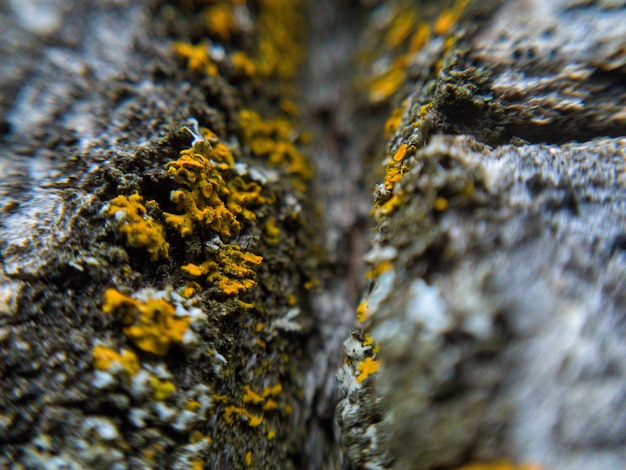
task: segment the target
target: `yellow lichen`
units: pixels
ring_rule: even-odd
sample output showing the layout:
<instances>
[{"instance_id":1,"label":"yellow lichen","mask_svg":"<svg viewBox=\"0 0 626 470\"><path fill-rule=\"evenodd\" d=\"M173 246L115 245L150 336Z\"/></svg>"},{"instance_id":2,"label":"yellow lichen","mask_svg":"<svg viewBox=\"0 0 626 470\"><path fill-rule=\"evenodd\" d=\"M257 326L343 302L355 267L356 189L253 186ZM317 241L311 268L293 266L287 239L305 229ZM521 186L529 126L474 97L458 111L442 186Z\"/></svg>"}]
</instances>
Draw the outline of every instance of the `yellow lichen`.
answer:
<instances>
[{"instance_id":1,"label":"yellow lichen","mask_svg":"<svg viewBox=\"0 0 626 470\"><path fill-rule=\"evenodd\" d=\"M260 425L263 420L262 416L255 415L249 412L243 408L231 405L224 408L224 418L227 423L232 424L234 421L235 417L239 417L244 418L244 421L251 427L256 427Z\"/></svg>"},{"instance_id":2,"label":"yellow lichen","mask_svg":"<svg viewBox=\"0 0 626 470\"><path fill-rule=\"evenodd\" d=\"M214 259L210 259L199 265L191 263L182 267L181 270L191 276L196 277L201 277L206 276L206 282L210 285L216 285L222 293L226 295L236 295L253 287L258 283L255 280L256 274L253 269L257 265L261 263L263 258L248 252L242 251L238 245L224 245L213 254Z\"/></svg>"},{"instance_id":3,"label":"yellow lichen","mask_svg":"<svg viewBox=\"0 0 626 470\"><path fill-rule=\"evenodd\" d=\"M357 307L356 311L357 317L358 322L362 323L363 322L369 317L368 305L366 301L362 301Z\"/></svg>"},{"instance_id":4,"label":"yellow lichen","mask_svg":"<svg viewBox=\"0 0 626 470\"><path fill-rule=\"evenodd\" d=\"M248 403L259 404L264 402L265 398L259 394L255 393L250 387L249 385L245 385L244 388L243 402Z\"/></svg>"},{"instance_id":5,"label":"yellow lichen","mask_svg":"<svg viewBox=\"0 0 626 470\"><path fill-rule=\"evenodd\" d=\"M254 156L264 159L272 166L285 168L288 173L299 177L304 180L310 179L313 175L313 169L296 146L298 135L292 123L285 119L280 118L269 120L262 120L257 112L250 110L241 110L240 115L240 124L243 140L249 147Z\"/></svg>"},{"instance_id":6,"label":"yellow lichen","mask_svg":"<svg viewBox=\"0 0 626 470\"><path fill-rule=\"evenodd\" d=\"M457 22L461 17L465 9L469 3L469 0L456 0L453 6L444 10L435 21L433 28L434 34L439 35L447 33Z\"/></svg>"},{"instance_id":7,"label":"yellow lichen","mask_svg":"<svg viewBox=\"0 0 626 470\"><path fill-rule=\"evenodd\" d=\"M270 77L285 80L290 80L294 77L298 67L304 60L304 48L301 36L305 28L305 22L300 13L302 5L301 0L259 0L259 14L257 19L258 37L258 48L257 67L261 77Z\"/></svg>"},{"instance_id":8,"label":"yellow lichen","mask_svg":"<svg viewBox=\"0 0 626 470\"><path fill-rule=\"evenodd\" d=\"M391 261L384 261L374 266L371 270L366 271L366 277L370 279L374 279L379 277L380 275L389 270L392 269L393 265Z\"/></svg>"},{"instance_id":9,"label":"yellow lichen","mask_svg":"<svg viewBox=\"0 0 626 470\"><path fill-rule=\"evenodd\" d=\"M276 218L272 217L265 222L264 227L267 238L266 239L267 243L271 245L277 245L279 241L280 230L276 224Z\"/></svg>"},{"instance_id":10,"label":"yellow lichen","mask_svg":"<svg viewBox=\"0 0 626 470\"><path fill-rule=\"evenodd\" d=\"M137 357L132 351L123 350L121 354L118 353L112 349L100 345L96 345L93 349L93 364L95 369L105 371L110 369L115 364L119 364L128 375L131 376L135 375L140 369L140 365Z\"/></svg>"},{"instance_id":11,"label":"yellow lichen","mask_svg":"<svg viewBox=\"0 0 626 470\"><path fill-rule=\"evenodd\" d=\"M253 78L257 73L257 66L254 60L244 52L240 51L235 51L230 57L231 62L239 76L240 75L249 78Z\"/></svg>"},{"instance_id":12,"label":"yellow lichen","mask_svg":"<svg viewBox=\"0 0 626 470\"><path fill-rule=\"evenodd\" d=\"M392 136L394 132L398 129L401 123L402 118L404 114L404 107L400 107L393 110L390 116L386 122L384 127L385 129L385 137L388 138Z\"/></svg>"},{"instance_id":13,"label":"yellow lichen","mask_svg":"<svg viewBox=\"0 0 626 470\"><path fill-rule=\"evenodd\" d=\"M389 67L386 71L372 79L369 86L369 100L373 103L377 103L384 102L397 92L405 82L406 78L406 57L402 56L395 60L391 67Z\"/></svg>"},{"instance_id":14,"label":"yellow lichen","mask_svg":"<svg viewBox=\"0 0 626 470\"><path fill-rule=\"evenodd\" d=\"M124 326L123 333L141 350L162 356L168 352L173 344L181 343L190 323L190 318L186 316L179 317L175 315L175 308L163 299L150 299L144 302L138 301L120 293L114 289L106 289L104 296L105 301L102 308L105 313L111 313L116 312L120 314Z\"/></svg>"},{"instance_id":15,"label":"yellow lichen","mask_svg":"<svg viewBox=\"0 0 626 470\"><path fill-rule=\"evenodd\" d=\"M205 140L196 140L190 149L183 150L179 159L166 165L168 172L181 187L171 193L170 199L177 204L178 214L164 213L166 222L178 230L182 238L191 235L197 226L213 228L221 237L229 238L241 230L241 219L253 220L256 216L248 207L268 202L262 194L262 187L255 182L246 181L240 176L236 175L233 169L235 161L229 149L210 131L204 130Z\"/></svg>"},{"instance_id":16,"label":"yellow lichen","mask_svg":"<svg viewBox=\"0 0 626 470\"><path fill-rule=\"evenodd\" d=\"M404 172L403 174L402 166L398 165L391 164L386 166L386 172L384 180L384 185L385 189L389 191L393 189L398 182L402 179Z\"/></svg>"},{"instance_id":17,"label":"yellow lichen","mask_svg":"<svg viewBox=\"0 0 626 470\"><path fill-rule=\"evenodd\" d=\"M431 28L428 23L422 22L417 28L414 33L410 43L409 52L411 53L415 53L422 49L426 44L430 38L431 32Z\"/></svg>"},{"instance_id":18,"label":"yellow lichen","mask_svg":"<svg viewBox=\"0 0 626 470\"><path fill-rule=\"evenodd\" d=\"M263 408L264 411L269 411L274 410L278 408L278 406L277 402L271 399L269 399L264 403Z\"/></svg>"},{"instance_id":19,"label":"yellow lichen","mask_svg":"<svg viewBox=\"0 0 626 470\"><path fill-rule=\"evenodd\" d=\"M366 333L363 342L363 346L366 347L372 347L372 351L376 354L380 352L380 345L374 341L373 337L368 333Z\"/></svg>"},{"instance_id":20,"label":"yellow lichen","mask_svg":"<svg viewBox=\"0 0 626 470\"><path fill-rule=\"evenodd\" d=\"M157 401L163 401L170 397L176 390L175 384L168 380L160 379L155 376L150 376L150 383L152 390L153 398Z\"/></svg>"},{"instance_id":21,"label":"yellow lichen","mask_svg":"<svg viewBox=\"0 0 626 470\"><path fill-rule=\"evenodd\" d=\"M402 203L403 199L400 194L395 194L388 200L381 205L377 206L372 212L377 221L383 217L388 215L397 209Z\"/></svg>"},{"instance_id":22,"label":"yellow lichen","mask_svg":"<svg viewBox=\"0 0 626 470\"><path fill-rule=\"evenodd\" d=\"M357 382L361 383L370 375L375 373L379 371L380 365L380 361L372 359L371 357L367 357L364 361L359 362L357 367L360 374L357 377Z\"/></svg>"},{"instance_id":23,"label":"yellow lichen","mask_svg":"<svg viewBox=\"0 0 626 470\"><path fill-rule=\"evenodd\" d=\"M392 159L396 162L401 162L405 157L406 156L408 147L407 144L402 144L398 149L394 155Z\"/></svg>"},{"instance_id":24,"label":"yellow lichen","mask_svg":"<svg viewBox=\"0 0 626 470\"><path fill-rule=\"evenodd\" d=\"M449 205L449 204L448 200L442 197L436 197L433 203L433 207L435 211L442 212L448 209Z\"/></svg>"},{"instance_id":25,"label":"yellow lichen","mask_svg":"<svg viewBox=\"0 0 626 470\"><path fill-rule=\"evenodd\" d=\"M414 9L406 8L398 10L393 17L385 38L386 47L395 48L401 45L410 35L414 28L417 21L417 14Z\"/></svg>"},{"instance_id":26,"label":"yellow lichen","mask_svg":"<svg viewBox=\"0 0 626 470\"><path fill-rule=\"evenodd\" d=\"M188 68L191 72L199 73L210 76L218 76L218 68L209 55L209 47L207 43L202 43L195 45L182 42L176 42L174 45L174 49L179 56L187 60Z\"/></svg>"},{"instance_id":27,"label":"yellow lichen","mask_svg":"<svg viewBox=\"0 0 626 470\"><path fill-rule=\"evenodd\" d=\"M222 41L230 41L231 37L240 31L240 27L233 10L233 6L227 3L222 3L213 5L205 9L204 16L209 33L220 38Z\"/></svg>"},{"instance_id":28,"label":"yellow lichen","mask_svg":"<svg viewBox=\"0 0 626 470\"><path fill-rule=\"evenodd\" d=\"M145 248L150 255L150 259L154 261L161 257L167 258L169 255L169 245L165 240L165 232L163 226L157 221L148 216L146 207L143 203L143 198L137 193L128 197L120 195L109 202L108 211L108 216L114 216L120 220L119 230L121 234L125 236L128 245L134 248Z\"/></svg>"}]
</instances>

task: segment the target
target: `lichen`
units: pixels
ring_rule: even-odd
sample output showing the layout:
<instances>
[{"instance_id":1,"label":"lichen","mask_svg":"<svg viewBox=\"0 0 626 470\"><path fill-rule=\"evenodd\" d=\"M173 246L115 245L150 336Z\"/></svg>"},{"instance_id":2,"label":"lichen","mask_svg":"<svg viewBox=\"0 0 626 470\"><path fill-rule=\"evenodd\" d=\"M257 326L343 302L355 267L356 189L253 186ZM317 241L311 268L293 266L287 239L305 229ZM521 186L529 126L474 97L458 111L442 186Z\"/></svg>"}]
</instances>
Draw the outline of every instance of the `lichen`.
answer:
<instances>
[{"instance_id":1,"label":"lichen","mask_svg":"<svg viewBox=\"0 0 626 470\"><path fill-rule=\"evenodd\" d=\"M134 248L145 248L149 254L152 261L156 261L160 258L167 258L169 255L169 244L165 239L165 231L161 223L153 219L147 215L147 208L143 203L143 199L137 192L128 197L122 195L118 196L109 202L108 209L108 216L114 216L118 224L118 229L121 234L125 236L127 244ZM147 204L157 204L152 201L148 201Z\"/></svg>"},{"instance_id":2,"label":"lichen","mask_svg":"<svg viewBox=\"0 0 626 470\"><path fill-rule=\"evenodd\" d=\"M204 42L194 45L182 42L176 42L174 45L174 49L179 56L187 61L187 67L192 72L210 76L217 76L219 73L218 67L209 54L210 47L208 43Z\"/></svg>"},{"instance_id":3,"label":"lichen","mask_svg":"<svg viewBox=\"0 0 626 470\"><path fill-rule=\"evenodd\" d=\"M304 156L298 149L299 137L294 126L289 120L282 118L263 120L257 112L247 109L240 111L239 122L244 143L248 145L253 155L268 162L271 166L284 169L286 173L297 177L300 182L308 181L313 175L313 169Z\"/></svg>"},{"instance_id":4,"label":"lichen","mask_svg":"<svg viewBox=\"0 0 626 470\"><path fill-rule=\"evenodd\" d=\"M375 373L380 369L380 361L372 359L371 357L367 357L364 361L358 363L358 368L359 374L357 378L358 383L362 383L366 378Z\"/></svg>"},{"instance_id":5,"label":"lichen","mask_svg":"<svg viewBox=\"0 0 626 470\"><path fill-rule=\"evenodd\" d=\"M452 7L444 9L435 21L433 27L434 34L439 35L445 34L452 29L461 17L464 11L469 4L469 0L456 0Z\"/></svg>"},{"instance_id":6,"label":"lichen","mask_svg":"<svg viewBox=\"0 0 626 470\"><path fill-rule=\"evenodd\" d=\"M235 161L229 149L212 132L204 130L205 139L195 141L191 148L182 151L178 160L168 163L166 167L169 174L180 187L173 191L170 198L176 205L177 213L164 213L166 223L177 229L182 237L190 236L198 227L209 227L222 237L227 239L240 232L244 220L253 220L257 217L250 208L268 202L269 199L262 195L262 187L254 181L246 181L242 176L238 176L234 168Z\"/></svg>"},{"instance_id":7,"label":"lichen","mask_svg":"<svg viewBox=\"0 0 626 470\"><path fill-rule=\"evenodd\" d=\"M188 316L178 317L173 306L162 299L153 299L143 302L135 300L113 289L106 289L104 296L105 300L102 308L105 313L118 313L121 317L124 334L141 350L161 356L167 354L173 345L182 343L185 334L189 326L190 320Z\"/></svg>"},{"instance_id":8,"label":"lichen","mask_svg":"<svg viewBox=\"0 0 626 470\"><path fill-rule=\"evenodd\" d=\"M132 351L124 350L120 353L119 353L112 349L101 345L96 345L93 349L93 365L96 370L107 371L112 369L117 366L120 366L128 376L133 376L140 370L140 366L138 358Z\"/></svg>"},{"instance_id":9,"label":"lichen","mask_svg":"<svg viewBox=\"0 0 626 470\"><path fill-rule=\"evenodd\" d=\"M238 245L228 244L222 246L212 253L212 258L205 261L199 265L191 263L181 267L181 270L192 277L204 277L205 281L209 286L214 285L218 288L220 292L228 296L237 295L253 287L258 283L255 280L256 274L253 268L261 263L263 259L261 256L255 255L249 252L242 251Z\"/></svg>"}]
</instances>

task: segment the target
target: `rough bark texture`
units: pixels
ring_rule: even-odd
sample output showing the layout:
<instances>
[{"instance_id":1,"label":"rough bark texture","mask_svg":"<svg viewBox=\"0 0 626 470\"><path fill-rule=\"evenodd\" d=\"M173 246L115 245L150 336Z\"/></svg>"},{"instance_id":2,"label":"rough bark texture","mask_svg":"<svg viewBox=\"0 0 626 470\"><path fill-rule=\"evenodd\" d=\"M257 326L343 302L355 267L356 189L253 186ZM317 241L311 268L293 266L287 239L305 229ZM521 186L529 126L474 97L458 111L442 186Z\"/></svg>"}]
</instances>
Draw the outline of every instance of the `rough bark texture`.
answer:
<instances>
[{"instance_id":1,"label":"rough bark texture","mask_svg":"<svg viewBox=\"0 0 626 470\"><path fill-rule=\"evenodd\" d=\"M490 11L456 2L458 21L451 31L436 25L418 53L408 53L404 75L413 79L404 91L400 119L389 146L384 181L377 187L374 212L379 227L368 256L375 278L358 309L366 331L355 331L346 343L349 361L341 369L339 414L348 460L357 468L386 468L415 469L450 468L469 462L513 461L557 469L620 468L626 465L624 301L626 297L626 262L622 247L626 223L624 111L626 105L623 2L512 1L492 3ZM390 34L394 27L394 12L403 7L397 2L380 34Z\"/></svg>"},{"instance_id":2,"label":"rough bark texture","mask_svg":"<svg viewBox=\"0 0 626 470\"><path fill-rule=\"evenodd\" d=\"M349 468L443 469L507 461L553 469L626 468L626 273L626 142L623 130L626 123L626 4L618 0L361 1L74 1L0 0L0 255L4 266L0 276L0 467L33 468ZM301 154L307 140L296 125L310 131L309 159L317 170L312 180Z\"/></svg>"}]
</instances>

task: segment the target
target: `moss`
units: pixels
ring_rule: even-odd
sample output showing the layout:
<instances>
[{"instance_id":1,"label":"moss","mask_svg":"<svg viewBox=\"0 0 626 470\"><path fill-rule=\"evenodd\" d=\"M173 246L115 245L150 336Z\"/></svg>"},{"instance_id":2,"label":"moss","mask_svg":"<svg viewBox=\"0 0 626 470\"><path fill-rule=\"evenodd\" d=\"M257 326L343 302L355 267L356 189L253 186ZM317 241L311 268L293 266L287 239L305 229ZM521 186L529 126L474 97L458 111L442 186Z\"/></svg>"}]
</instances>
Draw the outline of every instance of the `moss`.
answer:
<instances>
[{"instance_id":1,"label":"moss","mask_svg":"<svg viewBox=\"0 0 626 470\"><path fill-rule=\"evenodd\" d=\"M145 248L149 254L152 261L169 256L169 244L165 239L165 232L163 226L157 221L148 216L146 207L143 203L143 198L137 193L128 197L121 195L115 198L109 202L108 211L108 215L114 216L119 223L118 229L121 234L125 236L128 245L135 248ZM148 204L156 204L149 200Z\"/></svg>"}]
</instances>

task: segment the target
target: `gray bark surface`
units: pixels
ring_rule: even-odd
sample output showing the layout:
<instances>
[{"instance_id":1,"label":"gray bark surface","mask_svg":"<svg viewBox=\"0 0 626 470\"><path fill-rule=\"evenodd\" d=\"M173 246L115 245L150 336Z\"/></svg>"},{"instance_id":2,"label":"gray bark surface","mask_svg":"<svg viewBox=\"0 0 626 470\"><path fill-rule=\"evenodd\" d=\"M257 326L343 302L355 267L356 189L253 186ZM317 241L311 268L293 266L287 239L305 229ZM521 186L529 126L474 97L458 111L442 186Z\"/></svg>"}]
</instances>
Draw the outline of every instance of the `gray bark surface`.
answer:
<instances>
[{"instance_id":1,"label":"gray bark surface","mask_svg":"<svg viewBox=\"0 0 626 470\"><path fill-rule=\"evenodd\" d=\"M504 460L552 469L622 468L626 465L624 301L626 297L626 262L622 244L626 225L624 111L626 105L623 3L506 1L477 22L472 4L456 27L460 35L433 80L428 50L437 48L435 37L409 66L417 85L407 87L402 124L390 141L388 163L402 144L408 145L407 156L397 165L403 176L391 190L380 184L376 192L378 228L368 259L373 266L388 265L363 296L368 316L363 328L381 348L378 353L362 331L355 331L345 345L349 360L341 370L339 416L348 458L355 468L430 469ZM380 360L380 371L360 381L362 363ZM425 116L419 107L432 102Z\"/></svg>"}]
</instances>

